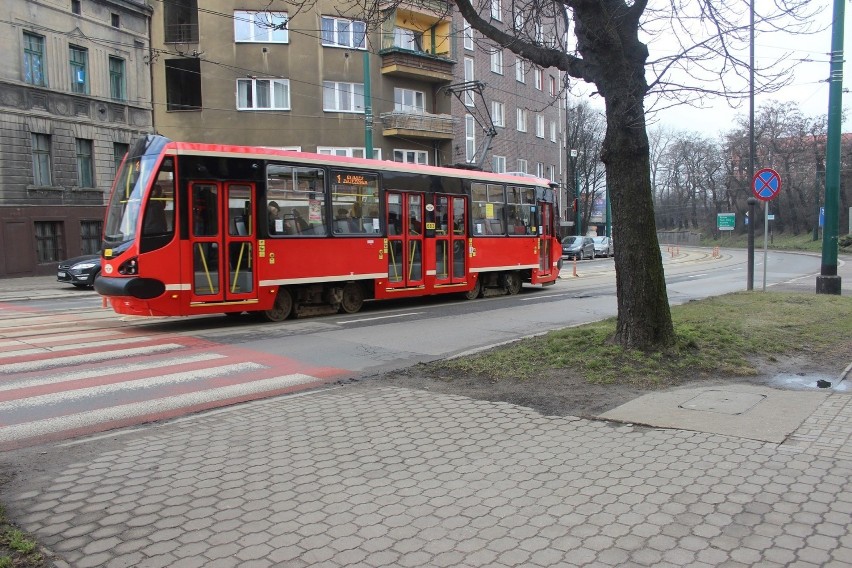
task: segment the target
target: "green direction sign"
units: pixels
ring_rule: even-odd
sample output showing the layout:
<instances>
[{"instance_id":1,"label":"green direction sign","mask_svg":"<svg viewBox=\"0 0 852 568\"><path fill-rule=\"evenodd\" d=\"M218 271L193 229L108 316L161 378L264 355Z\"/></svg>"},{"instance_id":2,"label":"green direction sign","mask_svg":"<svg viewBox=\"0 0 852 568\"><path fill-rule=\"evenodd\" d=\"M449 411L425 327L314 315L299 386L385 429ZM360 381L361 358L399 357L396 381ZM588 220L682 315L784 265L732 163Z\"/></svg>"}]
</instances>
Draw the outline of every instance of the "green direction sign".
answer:
<instances>
[{"instance_id":1,"label":"green direction sign","mask_svg":"<svg viewBox=\"0 0 852 568\"><path fill-rule=\"evenodd\" d=\"M717 213L717 229L721 231L731 231L735 229L736 221L736 213Z\"/></svg>"}]
</instances>

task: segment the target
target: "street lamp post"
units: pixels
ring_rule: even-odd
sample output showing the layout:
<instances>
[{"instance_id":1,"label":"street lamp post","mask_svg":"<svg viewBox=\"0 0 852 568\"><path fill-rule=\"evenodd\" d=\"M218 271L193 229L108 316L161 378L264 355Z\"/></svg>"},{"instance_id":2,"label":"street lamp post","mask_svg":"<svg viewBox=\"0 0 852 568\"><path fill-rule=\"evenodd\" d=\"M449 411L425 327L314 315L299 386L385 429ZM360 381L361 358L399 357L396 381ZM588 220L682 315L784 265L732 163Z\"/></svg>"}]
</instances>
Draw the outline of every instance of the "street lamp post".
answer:
<instances>
[{"instance_id":1,"label":"street lamp post","mask_svg":"<svg viewBox=\"0 0 852 568\"><path fill-rule=\"evenodd\" d=\"M579 178L577 168L578 149L571 149L570 152L574 182L574 196L573 207L575 215L575 234L580 237L581 233L580 226L581 224L581 219L579 199L580 195Z\"/></svg>"}]
</instances>

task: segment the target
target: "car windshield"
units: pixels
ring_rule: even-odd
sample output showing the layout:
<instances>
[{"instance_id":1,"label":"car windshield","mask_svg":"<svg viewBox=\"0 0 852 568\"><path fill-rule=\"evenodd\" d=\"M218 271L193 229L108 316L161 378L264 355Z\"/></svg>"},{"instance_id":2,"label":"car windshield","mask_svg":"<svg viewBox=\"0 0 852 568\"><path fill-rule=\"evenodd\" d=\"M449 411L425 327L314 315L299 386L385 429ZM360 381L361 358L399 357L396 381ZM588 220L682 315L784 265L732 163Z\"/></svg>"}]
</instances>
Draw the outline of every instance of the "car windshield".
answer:
<instances>
[{"instance_id":1,"label":"car windshield","mask_svg":"<svg viewBox=\"0 0 852 568\"><path fill-rule=\"evenodd\" d=\"M606 237L594 237L593 240L595 243L600 244L604 244L606 239Z\"/></svg>"},{"instance_id":2,"label":"car windshield","mask_svg":"<svg viewBox=\"0 0 852 568\"><path fill-rule=\"evenodd\" d=\"M563 245L568 245L575 244L573 243L577 240L577 236L568 236L563 239L562 242Z\"/></svg>"}]
</instances>

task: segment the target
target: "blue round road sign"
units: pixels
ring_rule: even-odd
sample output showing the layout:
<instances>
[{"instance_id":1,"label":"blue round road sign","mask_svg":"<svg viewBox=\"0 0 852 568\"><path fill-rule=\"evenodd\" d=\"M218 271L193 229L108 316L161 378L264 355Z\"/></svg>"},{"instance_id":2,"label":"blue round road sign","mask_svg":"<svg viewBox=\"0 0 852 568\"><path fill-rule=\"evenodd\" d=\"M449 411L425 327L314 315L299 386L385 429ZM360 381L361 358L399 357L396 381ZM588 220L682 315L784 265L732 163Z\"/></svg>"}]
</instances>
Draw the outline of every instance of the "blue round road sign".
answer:
<instances>
[{"instance_id":1,"label":"blue round road sign","mask_svg":"<svg viewBox=\"0 0 852 568\"><path fill-rule=\"evenodd\" d=\"M753 195L758 199L764 201L769 201L775 198L781 190L781 179L779 174L774 170L770 168L763 168L754 175L753 182Z\"/></svg>"}]
</instances>

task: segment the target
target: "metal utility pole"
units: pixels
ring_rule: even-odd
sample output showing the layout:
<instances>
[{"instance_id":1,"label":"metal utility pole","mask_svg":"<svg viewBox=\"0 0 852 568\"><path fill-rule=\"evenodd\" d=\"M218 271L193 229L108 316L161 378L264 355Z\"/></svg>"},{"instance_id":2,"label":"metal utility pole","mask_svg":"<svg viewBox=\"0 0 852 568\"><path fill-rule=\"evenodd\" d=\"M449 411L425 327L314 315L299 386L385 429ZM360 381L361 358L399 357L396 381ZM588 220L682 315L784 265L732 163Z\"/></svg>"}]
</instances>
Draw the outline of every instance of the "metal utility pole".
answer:
<instances>
[{"instance_id":1,"label":"metal utility pole","mask_svg":"<svg viewBox=\"0 0 852 568\"><path fill-rule=\"evenodd\" d=\"M841 151L840 142L841 136L844 27L845 0L834 0L829 88L828 128L827 135L825 193L825 213L823 234L821 271L816 281L816 294L841 295L841 277L837 274L838 262L839 212L840 204L839 196Z\"/></svg>"},{"instance_id":2,"label":"metal utility pole","mask_svg":"<svg viewBox=\"0 0 852 568\"><path fill-rule=\"evenodd\" d=\"M573 206L575 214L575 234L580 237L581 234L581 224L580 197L579 177L577 167L577 159L579 153L577 149L571 149L570 152L572 165L572 169L574 181L574 204Z\"/></svg>"},{"instance_id":3,"label":"metal utility pole","mask_svg":"<svg viewBox=\"0 0 852 568\"><path fill-rule=\"evenodd\" d=\"M363 55L364 79L365 128L365 158L369 159L373 159L373 118L371 98L371 83L370 74L369 51L364 51Z\"/></svg>"}]
</instances>

